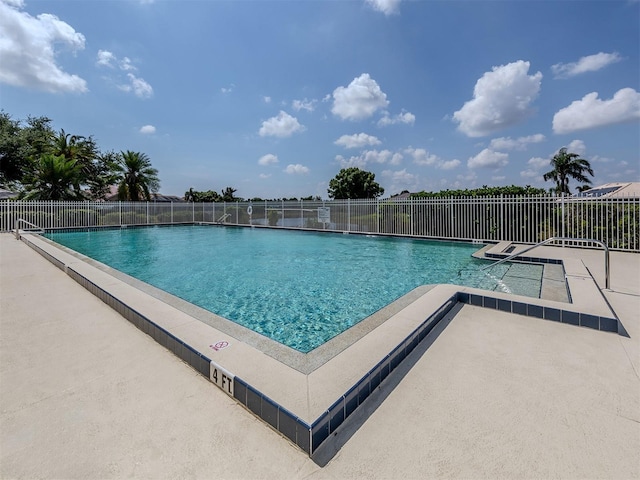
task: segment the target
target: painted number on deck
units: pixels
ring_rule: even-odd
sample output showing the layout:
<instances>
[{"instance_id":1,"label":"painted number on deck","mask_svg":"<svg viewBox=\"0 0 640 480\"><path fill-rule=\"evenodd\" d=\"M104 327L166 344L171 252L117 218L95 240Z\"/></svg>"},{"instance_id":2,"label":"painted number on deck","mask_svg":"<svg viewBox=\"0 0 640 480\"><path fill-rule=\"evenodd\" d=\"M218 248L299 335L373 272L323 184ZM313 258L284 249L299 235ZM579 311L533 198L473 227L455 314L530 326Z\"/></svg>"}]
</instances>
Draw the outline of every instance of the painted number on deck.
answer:
<instances>
[{"instance_id":1,"label":"painted number on deck","mask_svg":"<svg viewBox=\"0 0 640 480\"><path fill-rule=\"evenodd\" d=\"M229 395L233 397L234 375L219 366L215 362L211 361L210 368L210 380L225 392Z\"/></svg>"}]
</instances>

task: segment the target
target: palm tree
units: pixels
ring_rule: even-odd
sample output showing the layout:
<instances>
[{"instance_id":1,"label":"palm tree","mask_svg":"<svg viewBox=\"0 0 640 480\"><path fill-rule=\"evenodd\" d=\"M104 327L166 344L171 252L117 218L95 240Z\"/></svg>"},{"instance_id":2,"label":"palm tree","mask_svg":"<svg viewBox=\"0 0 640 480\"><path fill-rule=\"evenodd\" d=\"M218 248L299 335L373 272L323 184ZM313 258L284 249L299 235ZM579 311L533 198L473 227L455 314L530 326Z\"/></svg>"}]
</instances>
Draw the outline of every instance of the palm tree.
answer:
<instances>
[{"instance_id":1,"label":"palm tree","mask_svg":"<svg viewBox=\"0 0 640 480\"><path fill-rule=\"evenodd\" d=\"M67 159L64 155L43 154L36 163L34 171L29 175L25 183L25 193L23 198L29 200L80 200L84 199L80 186L82 177L81 166L74 160Z\"/></svg>"},{"instance_id":2,"label":"palm tree","mask_svg":"<svg viewBox=\"0 0 640 480\"><path fill-rule=\"evenodd\" d=\"M191 187L184 195L184 200L187 202L195 202L196 200L196 192L195 192L193 187Z\"/></svg>"},{"instance_id":3,"label":"palm tree","mask_svg":"<svg viewBox=\"0 0 640 480\"><path fill-rule=\"evenodd\" d=\"M116 169L120 172L118 188L118 196L119 200L141 201L142 200L150 201L151 197L150 193L155 192L159 189L160 183L157 169L152 168L149 158L144 153L128 151L121 153Z\"/></svg>"},{"instance_id":4,"label":"palm tree","mask_svg":"<svg viewBox=\"0 0 640 480\"><path fill-rule=\"evenodd\" d=\"M593 171L589 162L578 155L574 153L569 153L564 146L552 159L550 163L553 169L543 175L544 181L552 180L556 182L556 192L560 194L565 193L570 195L569 183L569 179L572 178L586 185L591 184L591 180L586 175L587 173L592 176L594 175Z\"/></svg>"},{"instance_id":5,"label":"palm tree","mask_svg":"<svg viewBox=\"0 0 640 480\"><path fill-rule=\"evenodd\" d=\"M234 195L237 190L231 187L227 187L220 193L222 193L221 198L223 202L233 202L239 199Z\"/></svg>"}]
</instances>

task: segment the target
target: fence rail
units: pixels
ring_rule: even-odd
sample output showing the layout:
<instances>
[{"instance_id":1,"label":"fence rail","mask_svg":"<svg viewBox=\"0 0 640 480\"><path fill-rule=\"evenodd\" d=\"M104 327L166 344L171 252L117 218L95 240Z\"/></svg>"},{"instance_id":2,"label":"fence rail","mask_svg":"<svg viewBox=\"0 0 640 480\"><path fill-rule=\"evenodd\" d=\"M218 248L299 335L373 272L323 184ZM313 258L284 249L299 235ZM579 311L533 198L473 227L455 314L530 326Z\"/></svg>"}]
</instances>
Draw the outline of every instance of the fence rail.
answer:
<instances>
[{"instance_id":1,"label":"fence rail","mask_svg":"<svg viewBox=\"0 0 640 480\"><path fill-rule=\"evenodd\" d=\"M190 223L212 223L223 222L230 225L246 225L378 234L428 238L484 241L488 242L509 241L534 244L553 236L597 239L613 250L640 252L640 198L578 199L542 195L457 198L432 198L399 200L351 200L208 203L20 201L0 200L0 231L11 231L19 218L47 229Z\"/></svg>"}]
</instances>

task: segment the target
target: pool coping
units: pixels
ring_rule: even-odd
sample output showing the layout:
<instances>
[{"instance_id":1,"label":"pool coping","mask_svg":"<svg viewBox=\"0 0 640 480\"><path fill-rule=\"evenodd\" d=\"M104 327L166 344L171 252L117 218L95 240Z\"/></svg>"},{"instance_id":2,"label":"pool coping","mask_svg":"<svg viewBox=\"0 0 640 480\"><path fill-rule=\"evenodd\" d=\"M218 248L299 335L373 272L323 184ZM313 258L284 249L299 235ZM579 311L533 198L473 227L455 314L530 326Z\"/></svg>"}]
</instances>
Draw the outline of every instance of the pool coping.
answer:
<instances>
[{"instance_id":1,"label":"pool coping","mask_svg":"<svg viewBox=\"0 0 640 480\"><path fill-rule=\"evenodd\" d=\"M437 336L437 325L445 319L450 321L457 304L469 304L526 316L622 334L626 333L582 261L569 259L537 258L533 261L563 262L572 303L557 302L451 285L432 285L358 340L306 374L266 354L258 348L208 324L98 268L77 255L73 255L56 244L35 234L23 234L22 240L138 327L191 366L313 458L327 439L344 429L355 412L381 389L405 359L413 353L417 346ZM498 244L494 250L488 249L484 255L501 255Z\"/></svg>"}]
</instances>

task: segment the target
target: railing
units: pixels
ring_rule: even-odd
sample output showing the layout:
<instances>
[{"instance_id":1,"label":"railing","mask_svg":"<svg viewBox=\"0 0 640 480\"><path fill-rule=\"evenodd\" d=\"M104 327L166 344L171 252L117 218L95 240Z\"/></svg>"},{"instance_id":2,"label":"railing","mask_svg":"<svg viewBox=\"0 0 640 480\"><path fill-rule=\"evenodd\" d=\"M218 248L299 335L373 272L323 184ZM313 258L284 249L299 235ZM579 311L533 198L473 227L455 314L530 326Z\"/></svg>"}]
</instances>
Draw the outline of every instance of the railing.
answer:
<instances>
[{"instance_id":1,"label":"railing","mask_svg":"<svg viewBox=\"0 0 640 480\"><path fill-rule=\"evenodd\" d=\"M34 233L44 233L44 229L36 225L21 218L18 218L15 223L14 233L16 240L20 240L21 237L20 232L20 227L19 229L20 224L24 224L32 228L27 229L21 229L24 231L28 231Z\"/></svg>"},{"instance_id":2,"label":"railing","mask_svg":"<svg viewBox=\"0 0 640 480\"><path fill-rule=\"evenodd\" d=\"M605 255L605 288L610 289L610 255L608 246L603 242L593 239L585 239L565 237L552 237L550 238L512 254L491 264L481 268L481 270L489 269L520 256L540 246L559 241L577 243L594 243L603 247Z\"/></svg>"},{"instance_id":3,"label":"railing","mask_svg":"<svg viewBox=\"0 0 640 480\"><path fill-rule=\"evenodd\" d=\"M590 199L574 199L543 195L537 196L459 197L396 200L390 199L314 201L279 201L204 203L122 202L88 202L0 201L0 231L10 231L18 217L41 226L44 230L85 227L114 227L124 225L149 225L187 223L216 223L223 219L227 225L245 225L401 236L486 242L510 241L527 244L534 244L550 237L592 238L607 244L611 250L640 252L640 198Z\"/></svg>"}]
</instances>

